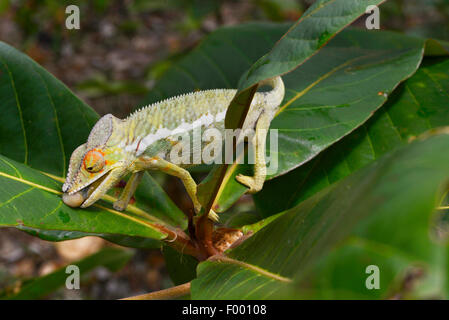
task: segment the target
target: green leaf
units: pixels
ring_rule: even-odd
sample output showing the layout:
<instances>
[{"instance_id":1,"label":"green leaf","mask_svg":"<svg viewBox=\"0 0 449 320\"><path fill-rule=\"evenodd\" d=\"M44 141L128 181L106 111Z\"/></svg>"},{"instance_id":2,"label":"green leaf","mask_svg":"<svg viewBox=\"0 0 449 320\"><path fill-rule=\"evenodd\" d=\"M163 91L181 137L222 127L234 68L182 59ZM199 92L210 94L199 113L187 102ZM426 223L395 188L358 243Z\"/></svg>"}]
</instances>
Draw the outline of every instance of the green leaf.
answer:
<instances>
[{"instance_id":1,"label":"green leaf","mask_svg":"<svg viewBox=\"0 0 449 320\"><path fill-rule=\"evenodd\" d=\"M437 40L433 39L429 39L427 42L425 53L426 56L447 56L449 53L449 42L447 41Z\"/></svg>"},{"instance_id":2,"label":"green leaf","mask_svg":"<svg viewBox=\"0 0 449 320\"><path fill-rule=\"evenodd\" d=\"M277 43L272 50L257 61L248 71L239 84L239 91L244 90L263 80L287 73L298 67L316 53L332 38L345 27L365 13L367 7L371 5L379 5L385 1L383 0L316 0L302 16Z\"/></svg>"},{"instance_id":3,"label":"green leaf","mask_svg":"<svg viewBox=\"0 0 449 320\"><path fill-rule=\"evenodd\" d=\"M348 134L369 119L378 108L382 106L399 83L412 75L421 63L425 41L389 32L370 32L352 29L343 32L334 39L323 49L298 69L283 77L286 87L286 95L279 112L272 122L270 129L278 129L278 152L273 152L268 156L277 158L277 169L269 175L268 179L284 174L314 158L322 151ZM219 199L213 209L220 212L227 210L247 189L235 180L236 174L251 174L251 169L247 166L234 164L229 168L219 193Z\"/></svg>"},{"instance_id":4,"label":"green leaf","mask_svg":"<svg viewBox=\"0 0 449 320\"><path fill-rule=\"evenodd\" d=\"M411 291L406 294L411 297L449 297L446 284L448 247L440 243L434 231L434 210L449 180L449 134L441 134L422 140L418 140L385 155L367 167L354 173L343 181L330 186L288 211L280 215L236 248L227 252L225 258L202 262L198 268L198 278L192 282L192 299L218 299L307 298L388 298L400 292L410 268L420 268L423 273ZM368 265L379 266L381 283L379 290L368 290L364 284L368 275L365 271Z\"/></svg>"},{"instance_id":5,"label":"green leaf","mask_svg":"<svg viewBox=\"0 0 449 320\"><path fill-rule=\"evenodd\" d=\"M64 285L69 274L65 273L67 268L63 267L49 274L32 280L24 285L19 292L2 298L2 299L15 300L27 300L43 298ZM76 265L79 269L81 277L83 276L95 268L101 266L103 266L114 272L119 270L130 260L134 253L132 250L126 250L115 248L105 248L100 251L92 255L71 264Z\"/></svg>"},{"instance_id":6,"label":"green leaf","mask_svg":"<svg viewBox=\"0 0 449 320\"><path fill-rule=\"evenodd\" d=\"M68 88L30 58L5 43L0 42L0 102L2 106L2 117L0 117L0 154L38 170L61 177L66 174L69 159L73 150L86 141L91 128L100 117L93 110L74 95ZM160 219L177 227L185 228L187 224L185 216L175 205L150 175L146 174L136 194L136 205Z\"/></svg>"},{"instance_id":7,"label":"green leaf","mask_svg":"<svg viewBox=\"0 0 449 320\"><path fill-rule=\"evenodd\" d=\"M258 210L264 217L290 208L322 189L370 163L385 153L406 143L410 139L430 129L449 125L449 59L426 59L423 66L392 95L386 105L380 110L365 124L350 135L321 154L305 165L285 175L266 182L263 190L254 197Z\"/></svg>"},{"instance_id":8,"label":"green leaf","mask_svg":"<svg viewBox=\"0 0 449 320\"><path fill-rule=\"evenodd\" d=\"M47 176L35 170L0 155L0 226L11 226L23 229L50 230L83 232L87 235L94 234L124 235L156 239L166 239L169 226L165 227L162 221L147 214L143 216L130 212L118 212L99 204L87 209L74 209L63 204L60 196L61 184L53 180ZM70 234L78 238L80 233Z\"/></svg>"}]
</instances>

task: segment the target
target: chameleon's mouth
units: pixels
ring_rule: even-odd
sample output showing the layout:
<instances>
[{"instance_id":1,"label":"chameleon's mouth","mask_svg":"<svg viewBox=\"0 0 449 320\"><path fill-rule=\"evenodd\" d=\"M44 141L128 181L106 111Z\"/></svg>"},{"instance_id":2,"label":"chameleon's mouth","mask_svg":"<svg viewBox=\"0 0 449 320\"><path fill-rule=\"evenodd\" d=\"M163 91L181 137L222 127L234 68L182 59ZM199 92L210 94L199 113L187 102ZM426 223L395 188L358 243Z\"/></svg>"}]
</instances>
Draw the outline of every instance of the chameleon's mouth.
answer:
<instances>
[{"instance_id":1,"label":"chameleon's mouth","mask_svg":"<svg viewBox=\"0 0 449 320\"><path fill-rule=\"evenodd\" d=\"M62 195L62 201L67 205L71 207L82 207L84 203L90 202L90 198L94 192L101 184L106 178L109 174L109 172L101 177L90 184L79 190L75 192L64 192Z\"/></svg>"}]
</instances>

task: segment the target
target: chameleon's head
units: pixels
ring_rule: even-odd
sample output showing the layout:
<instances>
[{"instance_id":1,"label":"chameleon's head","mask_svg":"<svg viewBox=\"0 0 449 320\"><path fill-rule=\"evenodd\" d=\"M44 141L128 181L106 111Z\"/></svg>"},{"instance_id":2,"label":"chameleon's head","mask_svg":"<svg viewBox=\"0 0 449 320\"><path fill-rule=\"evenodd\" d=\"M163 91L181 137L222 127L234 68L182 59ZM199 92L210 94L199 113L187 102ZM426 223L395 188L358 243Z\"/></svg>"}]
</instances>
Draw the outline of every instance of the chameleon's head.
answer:
<instances>
[{"instance_id":1,"label":"chameleon's head","mask_svg":"<svg viewBox=\"0 0 449 320\"><path fill-rule=\"evenodd\" d=\"M123 175L126 160L120 146L121 137L120 136L121 130L119 130L122 121L109 114L101 118L94 127L89 136L87 143L83 144L74 150L71 156L67 177L62 189L64 193L62 197L64 203L72 207L88 207L102 197Z\"/></svg>"}]
</instances>

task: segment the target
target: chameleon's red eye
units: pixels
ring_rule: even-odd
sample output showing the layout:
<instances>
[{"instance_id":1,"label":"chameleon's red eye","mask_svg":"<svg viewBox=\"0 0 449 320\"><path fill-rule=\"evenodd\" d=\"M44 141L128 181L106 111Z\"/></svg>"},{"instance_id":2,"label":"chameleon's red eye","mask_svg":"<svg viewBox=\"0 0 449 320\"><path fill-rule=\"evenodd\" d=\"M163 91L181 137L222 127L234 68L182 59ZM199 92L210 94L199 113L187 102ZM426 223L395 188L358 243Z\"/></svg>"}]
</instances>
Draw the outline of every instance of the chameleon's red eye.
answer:
<instances>
[{"instance_id":1,"label":"chameleon's red eye","mask_svg":"<svg viewBox=\"0 0 449 320\"><path fill-rule=\"evenodd\" d=\"M83 161L85 169L89 172L94 173L98 172L99 171L103 168L105 164L105 160L102 153L98 151L94 150L90 150L92 151L87 152L85 156Z\"/></svg>"}]
</instances>

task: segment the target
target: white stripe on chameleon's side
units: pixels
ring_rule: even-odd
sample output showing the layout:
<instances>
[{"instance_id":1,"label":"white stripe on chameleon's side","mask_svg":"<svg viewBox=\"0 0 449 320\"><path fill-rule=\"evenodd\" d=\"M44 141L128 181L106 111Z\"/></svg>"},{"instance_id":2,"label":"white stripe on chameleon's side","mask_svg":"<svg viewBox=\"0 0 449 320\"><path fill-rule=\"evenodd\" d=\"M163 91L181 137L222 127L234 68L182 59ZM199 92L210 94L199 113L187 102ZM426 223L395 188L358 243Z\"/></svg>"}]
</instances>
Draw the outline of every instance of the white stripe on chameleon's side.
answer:
<instances>
[{"instance_id":1,"label":"white stripe on chameleon's side","mask_svg":"<svg viewBox=\"0 0 449 320\"><path fill-rule=\"evenodd\" d=\"M202 126L206 127L214 123L223 119L226 112L221 112L215 116L208 113L203 115L198 119L192 122L193 123L182 122L179 126L172 130L165 128L159 128L153 135L153 133L146 136L140 142L138 141L134 142L132 145L125 147L125 151L130 152L136 151L136 156L140 156L149 146L159 140L175 135L179 135L190 131Z\"/></svg>"},{"instance_id":2,"label":"white stripe on chameleon's side","mask_svg":"<svg viewBox=\"0 0 449 320\"><path fill-rule=\"evenodd\" d=\"M181 124L171 132L171 135L174 135L181 134L191 129L192 126L195 126L195 122L191 124L187 123L184 119L182 119Z\"/></svg>"},{"instance_id":3,"label":"white stripe on chameleon's side","mask_svg":"<svg viewBox=\"0 0 449 320\"><path fill-rule=\"evenodd\" d=\"M138 136L131 145L125 146L125 151L139 156L150 146L157 141L168 137L182 134L202 126L207 127L214 123L221 123L225 118L227 109L226 107L232 99L235 94L235 89L213 89L200 92L196 92L185 94L167 99L147 106L131 114L126 120L129 121L142 121L152 113L156 117L163 117L163 122L168 123L178 123L177 127L173 129L160 126L154 133L154 127L150 130L153 131L142 138ZM281 78L276 78L265 81L267 85L273 86L273 90L268 93L262 94L265 104L274 109L278 106L283 97L284 91L284 87ZM175 109L180 102L183 107L183 118L180 122ZM207 112L197 119L191 119L196 114L195 110L198 111L203 110ZM213 111L222 109L215 115L205 110ZM189 120L193 122L186 122L185 119ZM253 101L257 101L257 95Z\"/></svg>"},{"instance_id":4,"label":"white stripe on chameleon's side","mask_svg":"<svg viewBox=\"0 0 449 320\"><path fill-rule=\"evenodd\" d=\"M215 118L216 123L217 122L220 122L224 120L225 118L226 113L227 109L223 111L218 113Z\"/></svg>"}]
</instances>

